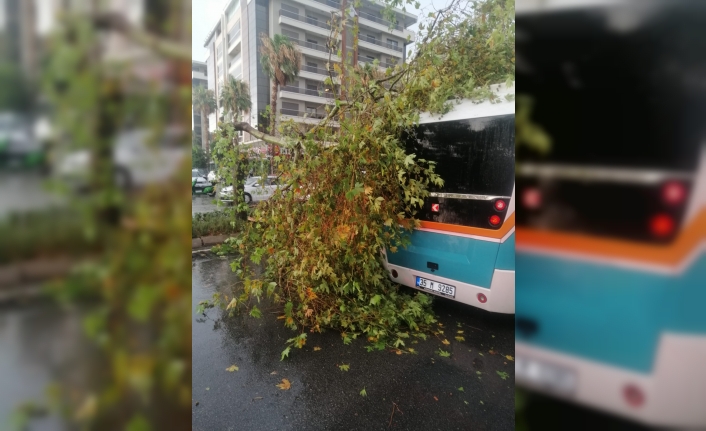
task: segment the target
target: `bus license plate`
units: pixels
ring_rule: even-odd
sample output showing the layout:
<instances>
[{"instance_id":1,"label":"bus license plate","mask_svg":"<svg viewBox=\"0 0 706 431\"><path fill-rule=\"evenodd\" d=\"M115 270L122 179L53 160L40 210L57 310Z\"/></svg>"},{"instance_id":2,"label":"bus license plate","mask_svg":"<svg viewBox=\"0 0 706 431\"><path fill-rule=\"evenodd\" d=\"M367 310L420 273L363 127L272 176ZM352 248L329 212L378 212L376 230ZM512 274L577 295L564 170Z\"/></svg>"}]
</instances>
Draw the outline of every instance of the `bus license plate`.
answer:
<instances>
[{"instance_id":1,"label":"bus license plate","mask_svg":"<svg viewBox=\"0 0 706 431\"><path fill-rule=\"evenodd\" d=\"M554 393L567 396L572 394L575 390L577 385L577 377L575 372L564 367L531 358L527 358L521 355L516 355L515 360L515 373L517 380L546 390Z\"/></svg>"},{"instance_id":2,"label":"bus license plate","mask_svg":"<svg viewBox=\"0 0 706 431\"><path fill-rule=\"evenodd\" d=\"M455 299L455 286L445 284L423 278L419 277L416 277L416 286L423 289L438 293L442 295L451 297Z\"/></svg>"}]
</instances>

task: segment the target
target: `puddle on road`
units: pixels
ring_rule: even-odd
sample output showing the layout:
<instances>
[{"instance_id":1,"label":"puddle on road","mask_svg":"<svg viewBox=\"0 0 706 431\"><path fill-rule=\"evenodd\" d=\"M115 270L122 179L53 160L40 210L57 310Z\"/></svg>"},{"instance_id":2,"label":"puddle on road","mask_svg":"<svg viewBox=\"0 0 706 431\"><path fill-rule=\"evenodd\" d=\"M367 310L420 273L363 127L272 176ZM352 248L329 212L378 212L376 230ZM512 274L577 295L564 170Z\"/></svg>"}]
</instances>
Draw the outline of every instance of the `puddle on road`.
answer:
<instances>
[{"instance_id":1,"label":"puddle on road","mask_svg":"<svg viewBox=\"0 0 706 431\"><path fill-rule=\"evenodd\" d=\"M82 317L86 311L81 309L63 310L52 304L40 301L17 306L0 306L0 375L2 379L0 386L0 429L4 429L19 404L30 402L40 405L46 404L47 399L45 395L48 385L59 381L71 388L88 388L95 379L94 371L100 366L97 353L91 342L83 336ZM67 429L56 415L32 420L32 430L60 430Z\"/></svg>"}]
</instances>

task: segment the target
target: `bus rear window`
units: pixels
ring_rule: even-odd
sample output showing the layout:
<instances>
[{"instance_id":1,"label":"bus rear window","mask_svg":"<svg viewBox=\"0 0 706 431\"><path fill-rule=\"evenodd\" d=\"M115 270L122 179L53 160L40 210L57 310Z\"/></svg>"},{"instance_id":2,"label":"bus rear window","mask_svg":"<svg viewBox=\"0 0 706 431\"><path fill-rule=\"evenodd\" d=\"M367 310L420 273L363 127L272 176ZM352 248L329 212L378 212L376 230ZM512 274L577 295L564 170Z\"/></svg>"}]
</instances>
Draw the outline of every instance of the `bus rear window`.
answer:
<instances>
[{"instance_id":1,"label":"bus rear window","mask_svg":"<svg viewBox=\"0 0 706 431\"><path fill-rule=\"evenodd\" d=\"M510 196L514 184L515 132L514 115L499 116L423 124L419 126L415 132L406 137L407 152L416 154L420 158L436 162L436 171L444 180L444 187L433 189L438 192L468 194Z\"/></svg>"}]
</instances>

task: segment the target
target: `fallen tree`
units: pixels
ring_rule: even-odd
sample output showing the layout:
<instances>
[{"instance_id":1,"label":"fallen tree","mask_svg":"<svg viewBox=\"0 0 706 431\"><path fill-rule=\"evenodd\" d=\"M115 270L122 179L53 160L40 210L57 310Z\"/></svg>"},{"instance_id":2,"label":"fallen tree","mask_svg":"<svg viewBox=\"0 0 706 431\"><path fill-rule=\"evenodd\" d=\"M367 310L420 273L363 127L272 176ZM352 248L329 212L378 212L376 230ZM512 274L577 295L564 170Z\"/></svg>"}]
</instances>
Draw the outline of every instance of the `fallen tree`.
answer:
<instances>
[{"instance_id":1,"label":"fallen tree","mask_svg":"<svg viewBox=\"0 0 706 431\"><path fill-rule=\"evenodd\" d=\"M232 124L233 129L244 131L264 141L290 150L294 157L273 159L284 185L269 201L260 204L240 237L232 240L218 251L238 253L232 265L242 281L242 290L216 298L215 302L232 313L243 305L257 318L261 314L257 304L266 297L283 306L281 320L298 334L289 340L281 358L288 356L291 347L303 347L308 331L318 332L328 328L339 330L345 343L363 335L370 343L369 349L384 349L387 345L403 351L406 337L424 337L423 330L434 321L430 295L399 293L397 285L389 281L381 259L381 249L393 253L408 243L408 233L420 224L414 217L428 195L430 184L443 185L443 179L434 170L434 163L406 153L400 141L401 134L417 125L420 112L445 113L460 99L494 100L490 84L514 80L514 2L503 0L466 1L452 0L449 6L430 15L421 26L418 47L410 62L381 74L376 66L333 66L342 74L341 90L319 124L306 131L291 123L281 124L278 137L256 129L246 122ZM262 266L263 272L254 272L253 264ZM334 118L338 127L330 126Z\"/></svg>"}]
</instances>

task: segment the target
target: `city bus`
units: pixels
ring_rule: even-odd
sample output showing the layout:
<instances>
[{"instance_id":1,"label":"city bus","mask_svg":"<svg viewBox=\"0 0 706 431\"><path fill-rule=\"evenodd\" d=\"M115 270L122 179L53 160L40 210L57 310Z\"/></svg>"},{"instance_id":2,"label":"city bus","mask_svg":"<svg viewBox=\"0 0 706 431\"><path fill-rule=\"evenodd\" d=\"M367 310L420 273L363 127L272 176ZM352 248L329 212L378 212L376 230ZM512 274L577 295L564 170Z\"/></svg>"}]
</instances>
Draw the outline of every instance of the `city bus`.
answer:
<instances>
[{"instance_id":1,"label":"city bus","mask_svg":"<svg viewBox=\"0 0 706 431\"><path fill-rule=\"evenodd\" d=\"M492 85L492 90L498 96L494 100L477 103L467 100L455 105L452 111L444 115L422 114L417 128L403 137L407 153L436 163L436 171L444 181L443 187L432 186L430 193L418 215L422 225L411 233L411 243L408 247L385 253L385 264L391 280L406 286L492 312L510 314L514 313L515 301L515 204L514 181L515 149L514 86Z\"/></svg>"},{"instance_id":2,"label":"city bus","mask_svg":"<svg viewBox=\"0 0 706 431\"><path fill-rule=\"evenodd\" d=\"M532 131L526 142L518 139L516 175L518 199L516 267L516 384L533 392L602 412L605 416L649 426L706 428L706 214L706 89L702 79L706 64L703 47L690 41L704 38L706 8L692 4L632 4L603 2L593 5L554 2L551 9L517 10L517 86L518 116L530 120L517 128L517 136L528 136L522 126ZM560 429L585 429L583 424L564 424Z\"/></svg>"}]
</instances>

